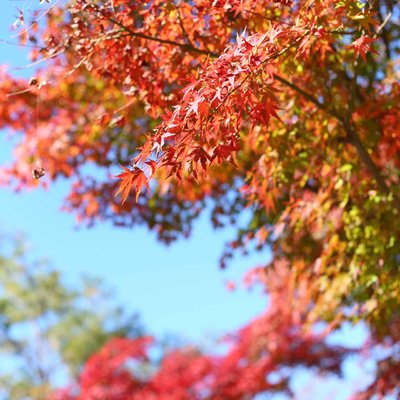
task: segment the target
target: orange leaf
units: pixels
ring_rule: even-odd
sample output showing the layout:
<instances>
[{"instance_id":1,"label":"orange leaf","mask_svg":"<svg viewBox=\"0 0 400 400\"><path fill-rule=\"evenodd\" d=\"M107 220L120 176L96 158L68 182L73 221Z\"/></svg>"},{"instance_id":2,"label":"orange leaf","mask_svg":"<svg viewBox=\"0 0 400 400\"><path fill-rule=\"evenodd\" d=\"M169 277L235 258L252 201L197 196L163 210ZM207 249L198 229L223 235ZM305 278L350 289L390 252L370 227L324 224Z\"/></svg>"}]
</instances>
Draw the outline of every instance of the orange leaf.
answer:
<instances>
[{"instance_id":1,"label":"orange leaf","mask_svg":"<svg viewBox=\"0 0 400 400\"><path fill-rule=\"evenodd\" d=\"M122 205L126 201L129 194L131 190L134 180L134 171L128 169L128 168L121 166L123 169L125 171L116 176L116 178L120 179L121 183L119 188L115 196L117 196L121 193Z\"/></svg>"}]
</instances>

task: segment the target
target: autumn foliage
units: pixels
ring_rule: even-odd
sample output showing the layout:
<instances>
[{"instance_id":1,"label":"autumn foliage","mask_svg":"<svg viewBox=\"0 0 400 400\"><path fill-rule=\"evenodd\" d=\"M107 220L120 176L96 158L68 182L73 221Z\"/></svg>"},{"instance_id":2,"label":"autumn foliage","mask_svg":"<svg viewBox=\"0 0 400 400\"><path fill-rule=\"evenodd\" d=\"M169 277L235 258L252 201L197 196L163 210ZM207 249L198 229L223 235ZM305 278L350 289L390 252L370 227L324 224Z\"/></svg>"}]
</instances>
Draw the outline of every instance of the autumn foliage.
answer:
<instances>
[{"instance_id":1,"label":"autumn foliage","mask_svg":"<svg viewBox=\"0 0 400 400\"><path fill-rule=\"evenodd\" d=\"M55 399L133 399L193 400L198 399L249 399L258 394L282 392L290 394L288 383L294 368L299 366L312 367L326 373L339 373L341 361L352 351L338 346L328 346L324 341L326 333L313 334L304 330L303 325L308 303L308 289L304 286L294 295L293 291L294 281L290 282L288 267L283 265L278 277L269 272L268 278L275 283L270 288L270 299L271 305L265 313L230 337L225 339L225 345L229 346L228 352L223 356L204 354L198 349L191 347L174 350L165 354L158 366L150 369L144 366L149 363L148 349L151 343L150 337L133 340L125 339L116 339L110 342L87 362L81 375L79 383L79 395L73 395L74 388L56 394Z\"/></svg>"},{"instance_id":2,"label":"autumn foliage","mask_svg":"<svg viewBox=\"0 0 400 400\"><path fill-rule=\"evenodd\" d=\"M166 357L156 373L142 381L125 372L107 377L130 357L146 360L146 347L143 342L113 342L89 362L80 381L82 398L220 398L245 399L263 391L277 389L267 384L266 375L283 365L314 365L334 371L344 352L318 345L318 351L312 350L321 338L310 333L315 322L324 321L333 330L344 321L365 321L371 329L371 347L380 342L394 346L399 340L400 172L399 6L392 1L266 0L200 0L192 1L76 0L61 4L47 5L36 14L37 23L21 25L20 42L33 44L32 61L41 65L33 81L25 82L2 72L0 126L12 129L20 140L15 149L15 162L2 169L2 181L19 189L49 184L60 178L67 178L72 184L63 208L76 213L79 220L90 224L106 218L119 226L147 225L165 243L190 234L194 220L205 210L209 211L215 228L233 225L238 236L227 244L220 261L224 268L234 254L271 248L274 258L270 264L260 267L256 276L261 277L273 298L272 286L293 281L261 317L239 332L227 356L220 358L182 351ZM397 387L395 354L383 361L369 393L384 393ZM84 395L99 390L95 379L88 383L84 374L98 362L104 367L96 371L107 379L116 379L116 397ZM162 377L184 365L190 365L180 384ZM280 306L298 295L301 312ZM45 176L32 178L38 168ZM275 350L267 349L274 342Z\"/></svg>"}]
</instances>

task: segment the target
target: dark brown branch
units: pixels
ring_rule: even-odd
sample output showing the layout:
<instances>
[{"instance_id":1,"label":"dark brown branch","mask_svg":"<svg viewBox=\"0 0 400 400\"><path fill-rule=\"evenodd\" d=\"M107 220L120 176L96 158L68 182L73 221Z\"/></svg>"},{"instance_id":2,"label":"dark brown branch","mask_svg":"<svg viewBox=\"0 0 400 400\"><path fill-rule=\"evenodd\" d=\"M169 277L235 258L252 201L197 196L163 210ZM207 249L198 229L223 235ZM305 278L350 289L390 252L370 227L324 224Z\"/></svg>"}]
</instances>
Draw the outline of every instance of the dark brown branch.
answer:
<instances>
[{"instance_id":1,"label":"dark brown branch","mask_svg":"<svg viewBox=\"0 0 400 400\"><path fill-rule=\"evenodd\" d=\"M211 56L216 57L218 56L218 54L197 48L191 44L178 42L166 39L159 38L152 36L139 32L137 32L127 27L119 21L111 17L104 12L98 7L96 7L96 11L100 14L106 19L110 22L118 26L127 32L133 37L135 37L157 42L163 44L179 47L183 49L188 51Z\"/></svg>"},{"instance_id":2,"label":"dark brown branch","mask_svg":"<svg viewBox=\"0 0 400 400\"><path fill-rule=\"evenodd\" d=\"M303 97L315 105L320 109L328 113L338 119L342 118L339 113L335 110L326 106L326 104L321 102L316 98L312 95L304 90L293 83L287 80L281 76L277 74L274 74L274 79L280 82L298 93Z\"/></svg>"},{"instance_id":3,"label":"dark brown branch","mask_svg":"<svg viewBox=\"0 0 400 400\"><path fill-rule=\"evenodd\" d=\"M374 177L377 183L380 190L386 194L390 194L390 190L380 172L368 152L365 148L361 140L358 135L349 121L342 121L343 126L351 144L355 147L360 157L371 173Z\"/></svg>"},{"instance_id":4,"label":"dark brown branch","mask_svg":"<svg viewBox=\"0 0 400 400\"><path fill-rule=\"evenodd\" d=\"M275 79L298 93L307 100L314 104L321 110L326 112L337 119L342 125L345 131L350 144L352 144L357 151L360 158L375 179L379 188L383 193L388 194L391 192L380 171L372 159L355 130L350 121L339 114L336 110L329 107L324 103L321 102L311 94L305 91L301 88L277 74L273 74ZM400 209L400 200L395 196L394 201L396 208Z\"/></svg>"}]
</instances>

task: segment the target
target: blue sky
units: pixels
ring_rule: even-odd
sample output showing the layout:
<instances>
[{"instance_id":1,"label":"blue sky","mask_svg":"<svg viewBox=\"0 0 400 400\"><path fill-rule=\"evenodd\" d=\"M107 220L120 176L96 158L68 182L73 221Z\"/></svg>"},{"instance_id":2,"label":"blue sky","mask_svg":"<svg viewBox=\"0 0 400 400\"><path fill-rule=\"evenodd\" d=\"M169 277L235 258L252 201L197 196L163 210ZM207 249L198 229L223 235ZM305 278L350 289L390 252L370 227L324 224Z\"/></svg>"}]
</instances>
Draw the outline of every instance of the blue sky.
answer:
<instances>
[{"instance_id":1,"label":"blue sky","mask_svg":"<svg viewBox=\"0 0 400 400\"><path fill-rule=\"evenodd\" d=\"M74 281L82 274L94 275L103 279L108 286L114 289L118 300L129 310L139 312L146 327L157 335L173 333L199 342L239 327L261 312L265 308L266 300L257 290L252 292L242 289L230 292L225 289L226 280L240 280L247 268L268 261L270 254L261 254L234 260L226 272L218 269L218 260L226 240L233 237L233 231L213 231L206 216L198 220L191 239L166 247L158 243L153 235L143 228L137 228L132 230L116 229L105 222L89 229L77 226L73 215L62 213L60 209L63 197L68 193L68 183L59 181L46 191L42 189L17 194L0 187L0 230L10 233L21 232L25 233L31 245L31 257L48 257L54 266L64 271L69 280ZM305 371L297 375L294 384L300 397L307 392L307 399L347 399L351 380L360 380L358 360L355 359L346 365L348 381L340 385L337 380L326 381L321 385L315 385L312 374ZM12 69L28 64L24 50L0 41L0 64L10 65L10 72L27 77L34 73L28 69ZM13 41L9 29L19 12L15 8L39 2L3 1L0 17L0 39ZM365 335L363 328L346 330L332 339L347 344L359 344ZM11 159L12 146L6 139L7 131L0 133L0 165Z\"/></svg>"}]
</instances>

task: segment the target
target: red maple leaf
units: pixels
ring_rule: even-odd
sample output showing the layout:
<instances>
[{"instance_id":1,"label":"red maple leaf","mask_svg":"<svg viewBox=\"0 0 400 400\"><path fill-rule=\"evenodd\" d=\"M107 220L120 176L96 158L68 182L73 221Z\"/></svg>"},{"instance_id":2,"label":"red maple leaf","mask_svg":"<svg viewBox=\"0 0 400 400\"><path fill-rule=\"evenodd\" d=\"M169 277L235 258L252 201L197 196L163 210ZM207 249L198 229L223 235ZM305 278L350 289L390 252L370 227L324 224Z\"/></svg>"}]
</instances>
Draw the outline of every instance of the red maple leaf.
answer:
<instances>
[{"instance_id":1,"label":"red maple leaf","mask_svg":"<svg viewBox=\"0 0 400 400\"><path fill-rule=\"evenodd\" d=\"M352 43L349 47L354 49L354 56L355 60L360 54L365 63L366 61L366 53L371 52L377 54L378 54L378 52L372 48L371 44L375 41L376 41L376 38L372 38L363 35Z\"/></svg>"},{"instance_id":2,"label":"red maple leaf","mask_svg":"<svg viewBox=\"0 0 400 400\"><path fill-rule=\"evenodd\" d=\"M122 180L119 188L115 196L121 194L122 204L126 201L131 190L133 186L136 193L136 203L141 192L143 185L149 190L148 180L147 176L140 168L136 167L132 170L125 167L121 166L124 171L115 177Z\"/></svg>"}]
</instances>

